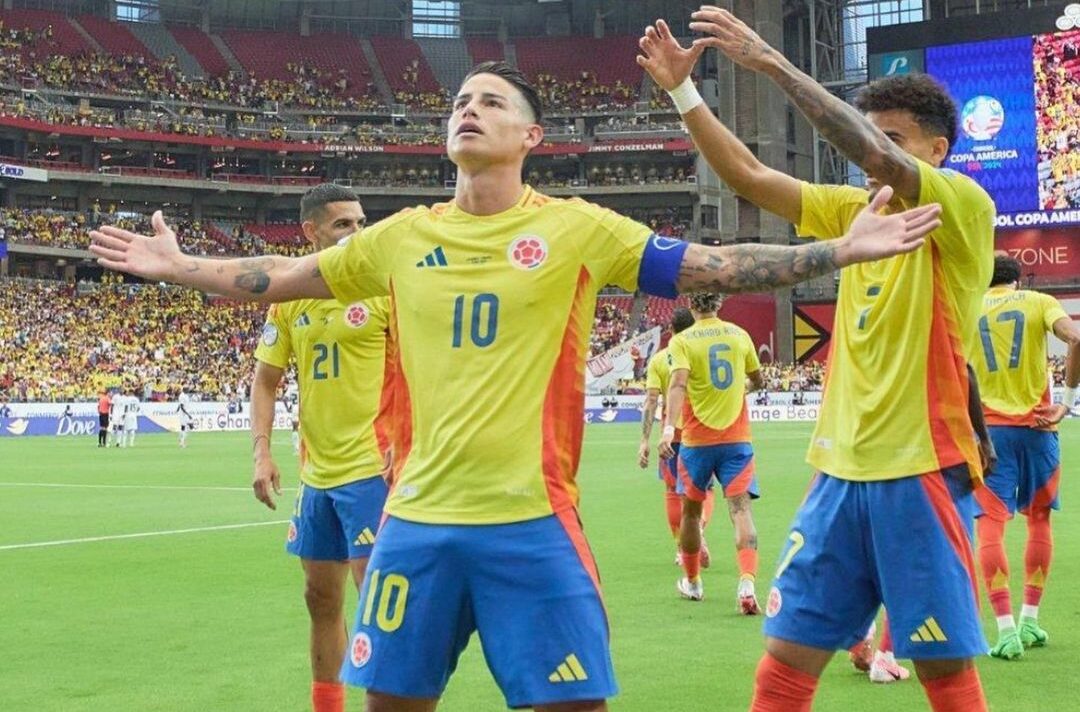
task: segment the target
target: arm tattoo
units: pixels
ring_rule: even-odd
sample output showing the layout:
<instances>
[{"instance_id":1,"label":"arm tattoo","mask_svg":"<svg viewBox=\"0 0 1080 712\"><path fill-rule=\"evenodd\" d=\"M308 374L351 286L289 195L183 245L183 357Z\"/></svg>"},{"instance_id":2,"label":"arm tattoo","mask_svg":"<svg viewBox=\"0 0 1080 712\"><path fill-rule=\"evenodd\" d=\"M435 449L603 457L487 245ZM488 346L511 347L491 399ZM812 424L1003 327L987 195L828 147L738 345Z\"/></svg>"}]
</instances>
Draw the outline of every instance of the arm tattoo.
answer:
<instances>
[{"instance_id":1,"label":"arm tattoo","mask_svg":"<svg viewBox=\"0 0 1080 712\"><path fill-rule=\"evenodd\" d=\"M806 75L785 65L773 75L773 79L821 135L847 158L881 181L890 184L896 184L899 177L916 169L912 161L859 112Z\"/></svg>"},{"instance_id":2,"label":"arm tattoo","mask_svg":"<svg viewBox=\"0 0 1080 712\"><path fill-rule=\"evenodd\" d=\"M764 245L748 243L718 248L698 248L707 251L702 259L697 259L688 251L681 266L677 287L680 292L709 291L728 293L766 291L795 284L839 269L836 258L837 245L830 241L795 246Z\"/></svg>"},{"instance_id":3,"label":"arm tattoo","mask_svg":"<svg viewBox=\"0 0 1080 712\"><path fill-rule=\"evenodd\" d=\"M320 269L318 265L317 264L313 270L312 269L311 276L313 278L319 278L321 277L321 273Z\"/></svg>"},{"instance_id":4,"label":"arm tattoo","mask_svg":"<svg viewBox=\"0 0 1080 712\"><path fill-rule=\"evenodd\" d=\"M744 493L732 497L728 499L729 511L731 515L739 514L749 509L750 505L750 495Z\"/></svg>"},{"instance_id":5,"label":"arm tattoo","mask_svg":"<svg viewBox=\"0 0 1080 712\"><path fill-rule=\"evenodd\" d=\"M199 272L200 268L197 261L193 259L194 260L190 260L185 268L185 272L190 273Z\"/></svg>"},{"instance_id":6,"label":"arm tattoo","mask_svg":"<svg viewBox=\"0 0 1080 712\"><path fill-rule=\"evenodd\" d=\"M645 440L650 438L654 420L655 419L656 403L647 399L643 410L642 419L642 436Z\"/></svg>"},{"instance_id":7,"label":"arm tattoo","mask_svg":"<svg viewBox=\"0 0 1080 712\"><path fill-rule=\"evenodd\" d=\"M242 260L240 264L241 273L235 277L234 284L238 288L253 294L261 294L267 291L271 281L268 272L274 265L274 259L265 257Z\"/></svg>"}]
</instances>

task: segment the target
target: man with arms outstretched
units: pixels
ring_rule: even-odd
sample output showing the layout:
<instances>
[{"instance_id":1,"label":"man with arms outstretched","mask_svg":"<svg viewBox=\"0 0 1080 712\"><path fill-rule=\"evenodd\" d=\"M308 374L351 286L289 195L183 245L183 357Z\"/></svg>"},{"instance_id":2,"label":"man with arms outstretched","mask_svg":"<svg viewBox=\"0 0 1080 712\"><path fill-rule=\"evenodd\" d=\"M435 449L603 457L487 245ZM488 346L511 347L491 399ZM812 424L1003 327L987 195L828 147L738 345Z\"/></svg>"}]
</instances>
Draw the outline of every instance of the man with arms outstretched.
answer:
<instances>
[{"instance_id":1,"label":"man with arms outstretched","mask_svg":"<svg viewBox=\"0 0 1080 712\"><path fill-rule=\"evenodd\" d=\"M992 265L994 206L987 194L971 179L940 168L956 135L956 110L945 90L925 75L891 77L868 85L852 108L802 73L729 12L703 5L689 27L707 36L682 49L662 21L647 29L639 62L672 97L701 152L721 178L745 198L795 224L801 236L828 239L844 233L865 203L876 200L885 183L897 190L890 210L939 201L943 224L919 251L842 270L823 404L807 458L818 473L794 522L766 607L766 653L757 669L753 712L809 711L819 677L836 650L848 648L860 639L883 601L888 609L899 657L911 657L935 711L981 711L987 708L972 658L987 651L979 622L970 531L981 468L970 415L967 361L975 345L979 305ZM688 76L704 48L714 46L739 65L771 78L822 134L868 174L868 188L810 185L763 165L702 103Z\"/></svg>"},{"instance_id":2,"label":"man with arms outstretched","mask_svg":"<svg viewBox=\"0 0 1080 712\"><path fill-rule=\"evenodd\" d=\"M519 71L499 61L474 67L458 90L448 124L447 151L460 172L452 202L405 210L317 256L216 260L184 256L158 212L152 238L109 227L93 232L93 249L103 266L210 290L235 298L273 302L306 297L351 300L390 295L395 298L394 487L361 592L358 619L343 672L347 681L367 688L369 712L427 712L434 709L462 650L477 629L490 667L510 705L554 712L606 711L605 699L616 692L597 571L578 518L576 475L583 430L585 360L597 292L607 283L672 299L678 292L768 290L826 274L846 265L918 249L938 223L936 205L888 216L878 214L892 192L887 188L853 224L844 239L795 247L752 245L711 247L655 236L648 227L584 201L549 199L521 182L523 161L543 139L539 96Z\"/></svg>"}]
</instances>

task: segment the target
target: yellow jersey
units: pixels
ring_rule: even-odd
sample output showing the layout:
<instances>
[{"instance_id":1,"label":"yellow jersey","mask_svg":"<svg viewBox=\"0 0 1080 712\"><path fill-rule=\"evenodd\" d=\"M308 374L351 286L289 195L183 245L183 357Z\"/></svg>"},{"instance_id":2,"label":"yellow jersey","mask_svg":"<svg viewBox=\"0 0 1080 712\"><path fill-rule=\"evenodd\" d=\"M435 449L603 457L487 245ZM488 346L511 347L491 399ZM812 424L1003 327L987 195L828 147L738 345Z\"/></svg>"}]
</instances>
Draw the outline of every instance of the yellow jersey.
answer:
<instances>
[{"instance_id":1,"label":"yellow jersey","mask_svg":"<svg viewBox=\"0 0 1080 712\"><path fill-rule=\"evenodd\" d=\"M663 415L666 411L666 402L670 378L670 350L666 347L655 352L648 363L646 375L646 390L655 389L659 391L660 410ZM676 427L676 432L673 442L679 442L681 438L681 431L684 426L683 416L681 412L677 414Z\"/></svg>"},{"instance_id":2,"label":"yellow jersey","mask_svg":"<svg viewBox=\"0 0 1080 712\"><path fill-rule=\"evenodd\" d=\"M517 204L495 215L473 216L453 202L404 210L319 255L320 272L338 300L345 302L392 294L395 305L396 366L393 486L385 506L388 515L424 523L491 524L530 520L577 507L576 475L584 426L584 369L597 292L607 284L637 290L646 245L659 241L646 226L579 199L552 199L526 187Z\"/></svg>"},{"instance_id":3,"label":"yellow jersey","mask_svg":"<svg viewBox=\"0 0 1080 712\"><path fill-rule=\"evenodd\" d=\"M926 245L914 252L871 263L849 266L842 270L821 410L807 458L816 469L846 480L886 480L930 472L967 462L973 478L981 478L976 442L968 413L968 380L966 366L978 342L977 326L982 297L992 272L995 207L987 194L970 177L920 162L920 196L903 207L940 202L942 226L929 235ZM843 235L870 197L866 190L849 186L820 186L803 183L800 235L827 239Z\"/></svg>"},{"instance_id":4,"label":"yellow jersey","mask_svg":"<svg viewBox=\"0 0 1080 712\"><path fill-rule=\"evenodd\" d=\"M255 358L272 366L284 369L295 358L299 389L301 449L300 478L307 486L329 488L380 475L384 467L384 454L389 448L388 418L378 417L388 409L389 371L386 367L388 328L391 318L390 301L384 297L339 303L335 300L301 300L270 306Z\"/></svg>"},{"instance_id":5,"label":"yellow jersey","mask_svg":"<svg viewBox=\"0 0 1080 712\"><path fill-rule=\"evenodd\" d=\"M747 443L751 441L749 418L746 402L746 376L761 369L755 346L746 331L735 325L713 317L696 321L694 325L673 337L669 345L671 371L689 370L683 412L684 421L683 444L690 447L732 443Z\"/></svg>"},{"instance_id":6,"label":"yellow jersey","mask_svg":"<svg viewBox=\"0 0 1080 712\"><path fill-rule=\"evenodd\" d=\"M984 296L979 328L981 346L972 362L979 384L987 424L1035 427L1034 407L1052 404L1047 359L1047 333L1053 333L1053 324L1068 315L1054 297L1034 291L999 286L990 289Z\"/></svg>"}]
</instances>

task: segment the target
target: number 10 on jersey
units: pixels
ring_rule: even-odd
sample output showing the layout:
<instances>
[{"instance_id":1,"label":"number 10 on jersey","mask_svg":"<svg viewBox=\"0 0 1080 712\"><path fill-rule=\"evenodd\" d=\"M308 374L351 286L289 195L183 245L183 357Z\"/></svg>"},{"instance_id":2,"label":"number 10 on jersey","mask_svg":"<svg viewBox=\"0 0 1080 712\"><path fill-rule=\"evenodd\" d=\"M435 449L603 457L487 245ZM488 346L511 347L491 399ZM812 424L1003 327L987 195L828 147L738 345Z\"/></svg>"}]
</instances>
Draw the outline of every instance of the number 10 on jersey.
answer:
<instances>
[{"instance_id":1,"label":"number 10 on jersey","mask_svg":"<svg viewBox=\"0 0 1080 712\"><path fill-rule=\"evenodd\" d=\"M452 348L461 348L465 337L465 324L467 316L469 322L468 337L475 346L483 348L491 345L496 337L498 322L499 300L496 295L489 293L480 293L470 299L467 295L458 295L454 301Z\"/></svg>"}]
</instances>

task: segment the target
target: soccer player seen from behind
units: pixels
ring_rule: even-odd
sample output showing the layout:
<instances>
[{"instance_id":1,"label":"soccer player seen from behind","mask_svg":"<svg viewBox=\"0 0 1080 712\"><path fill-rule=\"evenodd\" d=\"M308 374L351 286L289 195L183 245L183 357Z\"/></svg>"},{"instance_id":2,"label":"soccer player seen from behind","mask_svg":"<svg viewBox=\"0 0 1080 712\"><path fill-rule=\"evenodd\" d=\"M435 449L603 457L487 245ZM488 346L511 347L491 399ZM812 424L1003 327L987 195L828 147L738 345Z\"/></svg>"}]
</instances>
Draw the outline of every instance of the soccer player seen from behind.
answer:
<instances>
[{"instance_id":1,"label":"soccer player seen from behind","mask_svg":"<svg viewBox=\"0 0 1080 712\"><path fill-rule=\"evenodd\" d=\"M642 432L638 456L639 465L643 470L649 466L650 440L658 403L664 412L670 379L670 363L667 347L657 350L648 362L646 378L646 397L643 408L642 421ZM678 545L682 516L682 499L684 491L677 474L677 461L683 423L680 414L671 446L675 456L669 458L658 457L659 478L665 484L665 507L669 528L676 542L676 565L683 564ZM672 337L694 324L694 318L690 310L684 307L676 307L671 322ZM704 504L702 519L702 533L710 520L715 499L715 492L710 490ZM703 538L701 549L701 566L706 569L709 565L709 552Z\"/></svg>"},{"instance_id":2,"label":"soccer player seen from behind","mask_svg":"<svg viewBox=\"0 0 1080 712\"><path fill-rule=\"evenodd\" d=\"M989 288L983 299L979 330L981 345L973 360L997 462L986 478L986 485L975 493L983 514L977 521L981 570L998 626L999 637L989 654L1004 660L1019 659L1026 648L1046 645L1049 636L1038 624L1039 605L1050 569L1053 543L1050 520L1051 510L1059 508L1060 458L1057 425L1071 408L1080 374L1080 331L1053 296L1017 288L1022 268L1015 258L998 254ZM1009 565L1004 546L1004 527L1018 509L1027 519L1028 535L1024 560L1026 581L1018 630L1012 611L1009 587ZM1053 405L1047 362L1047 334L1053 334L1068 345L1065 404Z\"/></svg>"},{"instance_id":3,"label":"soccer player seen from behind","mask_svg":"<svg viewBox=\"0 0 1080 712\"><path fill-rule=\"evenodd\" d=\"M690 29L707 35L683 49L662 21L647 30L640 44L645 55L637 60L672 97L701 153L720 177L741 196L795 224L799 235L826 240L844 233L867 203L879 199L883 184L896 189L888 211L940 202L943 222L922 248L904 255L842 270L822 406L807 458L818 473L793 523L766 605L766 652L758 668L752 709L756 712L809 710L821 674L836 650L847 649L862 637L882 601L888 609L897 657L912 658L933 709L979 712L987 708L973 658L988 649L980 627L970 530L975 507L973 488L982 473L970 415L967 361L976 345L980 302L992 269L994 205L974 180L941 167L956 135L956 108L944 89L924 74L889 77L867 85L851 107L803 73L729 12L706 5L694 14ZM705 48L715 47L737 64L771 79L819 132L868 175L868 187L810 185L764 165L703 104L688 75Z\"/></svg>"},{"instance_id":4,"label":"soccer player seen from behind","mask_svg":"<svg viewBox=\"0 0 1080 712\"><path fill-rule=\"evenodd\" d=\"M459 170L452 202L405 210L315 256L216 260L185 256L158 211L152 238L109 226L91 233L101 266L177 282L236 298L271 302L336 296L343 304L393 294L397 355L394 374L394 487L360 595L358 616L343 672L346 681L366 688L368 712L433 710L471 634L478 630L486 659L509 705L553 712L606 710L605 699L616 693L598 574L578 517L577 471L584 425L584 369L597 292L609 284L673 299L678 292L769 290L833 272L838 267L919 249L939 222L937 205L888 216L879 213L892 193L886 187L841 240L792 247L751 244L712 247L655 236L647 226L581 200L548 198L521 182L523 160L543 139L539 95L519 71L500 61L474 67L457 92L447 127L447 153Z\"/></svg>"},{"instance_id":5,"label":"soccer player seen from behind","mask_svg":"<svg viewBox=\"0 0 1080 712\"><path fill-rule=\"evenodd\" d=\"M187 440L190 432L194 427L194 418L188 409L191 403L191 396L182 389L178 397L178 404L177 413L180 423L179 448L187 448Z\"/></svg>"},{"instance_id":6,"label":"soccer player seen from behind","mask_svg":"<svg viewBox=\"0 0 1080 712\"><path fill-rule=\"evenodd\" d=\"M702 504L715 482L719 483L735 529L736 550L740 574L736 598L739 612L752 616L760 612L754 586L757 570L757 536L750 509L750 499L758 497L746 395L747 391L765 387L755 346L747 333L738 326L722 321L717 315L723 296L712 292L695 292L689 296L695 324L671 340L668 346L671 378L665 411L665 425L659 446L660 457L674 457L672 443L679 418L686 422L682 431L683 445L678 456L678 476L684 490L680 537L680 547L685 576L677 581L677 589L684 598L697 601L703 600L703 584L700 577L701 555Z\"/></svg>"},{"instance_id":7,"label":"soccer player seen from behind","mask_svg":"<svg viewBox=\"0 0 1080 712\"><path fill-rule=\"evenodd\" d=\"M384 456L389 450L386 418L379 418L388 388L385 363L390 315L389 299L379 297L342 303L332 299L309 299L271 305L256 354L256 365L252 388L252 430L255 466L253 483L256 499L275 509L274 493L280 493L280 474L271 450L276 393L290 360L296 363L301 415L300 484L288 529L286 550L300 559L305 578L305 599L310 617L311 695L314 712L343 712L346 691L338 678L348 642L344 611L346 581L350 568L357 587L362 580L376 537L387 491ZM324 250L364 227L366 217L355 194L341 186L325 184L309 189L301 199L301 228L316 250Z\"/></svg>"}]
</instances>

